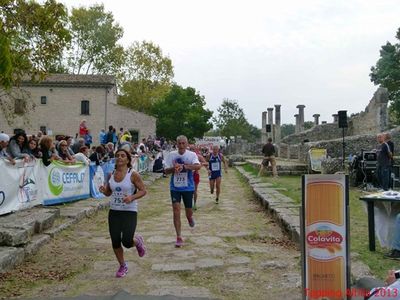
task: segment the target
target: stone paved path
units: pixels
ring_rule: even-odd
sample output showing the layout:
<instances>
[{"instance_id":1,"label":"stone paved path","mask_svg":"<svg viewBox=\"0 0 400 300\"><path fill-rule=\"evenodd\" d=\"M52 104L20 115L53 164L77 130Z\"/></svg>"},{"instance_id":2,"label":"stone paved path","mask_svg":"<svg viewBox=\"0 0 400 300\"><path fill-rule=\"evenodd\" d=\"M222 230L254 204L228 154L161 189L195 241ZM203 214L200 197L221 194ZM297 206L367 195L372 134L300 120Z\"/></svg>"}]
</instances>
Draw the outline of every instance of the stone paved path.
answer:
<instances>
[{"instance_id":1,"label":"stone paved path","mask_svg":"<svg viewBox=\"0 0 400 300\"><path fill-rule=\"evenodd\" d=\"M220 204L214 204L214 195L210 195L204 172L202 173L198 209L195 213L196 227L191 230L183 216L182 223L185 246L179 250L174 247L175 234L172 222L172 214L168 186L169 179L161 179L149 188L148 196L141 200L137 232L143 234L149 253L143 258L138 257L136 251L128 251L126 256L129 266L129 274L123 279L114 278L117 265L110 243L106 218L108 213L102 210L95 216L74 225L41 249L37 255L17 269L12 277L22 270L34 270L39 273L48 267L57 272L65 272L68 276L51 281L40 281L21 289L19 295L24 297L94 295L104 295L113 294L122 289L132 294L153 295L168 295L225 299L300 299L300 252L282 233L280 229L265 213L254 198L248 186L235 170L230 169L228 174L224 176Z\"/></svg>"}]
</instances>

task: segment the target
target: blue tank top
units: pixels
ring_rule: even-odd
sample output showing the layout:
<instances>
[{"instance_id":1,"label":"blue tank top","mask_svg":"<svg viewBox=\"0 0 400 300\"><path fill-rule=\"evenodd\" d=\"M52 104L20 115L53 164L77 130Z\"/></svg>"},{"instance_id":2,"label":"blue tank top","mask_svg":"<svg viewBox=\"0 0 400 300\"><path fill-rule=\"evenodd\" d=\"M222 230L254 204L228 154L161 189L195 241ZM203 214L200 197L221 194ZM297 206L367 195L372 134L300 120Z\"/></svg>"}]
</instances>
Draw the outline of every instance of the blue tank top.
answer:
<instances>
[{"instance_id":1,"label":"blue tank top","mask_svg":"<svg viewBox=\"0 0 400 300\"><path fill-rule=\"evenodd\" d=\"M211 177L221 176L221 161L222 163L221 155L219 154L216 155L218 156L214 156L213 154L210 155L209 164L209 168L211 171Z\"/></svg>"}]
</instances>

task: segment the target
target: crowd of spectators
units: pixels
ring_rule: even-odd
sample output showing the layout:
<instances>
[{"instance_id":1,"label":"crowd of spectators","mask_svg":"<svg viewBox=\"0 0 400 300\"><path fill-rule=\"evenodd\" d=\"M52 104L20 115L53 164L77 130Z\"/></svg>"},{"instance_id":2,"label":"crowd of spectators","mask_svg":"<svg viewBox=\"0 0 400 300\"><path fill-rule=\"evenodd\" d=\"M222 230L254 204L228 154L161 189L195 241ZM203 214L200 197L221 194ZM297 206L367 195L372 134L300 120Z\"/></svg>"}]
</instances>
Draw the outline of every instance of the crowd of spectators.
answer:
<instances>
[{"instance_id":1,"label":"crowd of spectators","mask_svg":"<svg viewBox=\"0 0 400 300\"><path fill-rule=\"evenodd\" d=\"M81 120L79 127L79 132L75 136L63 135L49 136L41 132L34 134L27 135L23 130L19 130L11 137L4 132L0 133L0 158L6 159L7 162L14 165L18 159L26 162L37 159L42 159L44 165L48 166L52 161L56 160L68 164L72 164L78 162L88 164L92 161L98 165L113 158L116 150L120 148L126 149L132 156L140 158L146 157L155 160L159 155L162 150L171 150L175 148L175 143L166 142L164 138L158 138L150 136L141 140L140 143L135 143L130 132L122 128L117 132L115 128L110 125L107 132L102 129L99 134L99 144L93 144L93 138L91 134L86 120Z\"/></svg>"}]
</instances>

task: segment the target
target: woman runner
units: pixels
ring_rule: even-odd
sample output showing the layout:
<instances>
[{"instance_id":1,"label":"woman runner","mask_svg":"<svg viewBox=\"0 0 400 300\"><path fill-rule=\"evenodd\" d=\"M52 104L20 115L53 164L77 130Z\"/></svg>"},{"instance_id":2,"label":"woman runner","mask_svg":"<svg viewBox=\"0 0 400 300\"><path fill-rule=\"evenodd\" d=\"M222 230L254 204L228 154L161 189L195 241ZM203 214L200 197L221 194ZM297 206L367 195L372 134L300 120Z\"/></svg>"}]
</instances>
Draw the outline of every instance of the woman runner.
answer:
<instances>
[{"instance_id":1,"label":"woman runner","mask_svg":"<svg viewBox=\"0 0 400 300\"><path fill-rule=\"evenodd\" d=\"M219 147L218 145L214 145L212 149L212 153L211 153L207 156L207 160L209 164L209 177L210 189L210 193L213 194L215 186L216 186L216 196L215 203L218 204L219 202L220 189L222 177L221 166L223 161L224 165L224 169L226 174L228 169L227 163L224 157L219 151Z\"/></svg>"},{"instance_id":2,"label":"woman runner","mask_svg":"<svg viewBox=\"0 0 400 300\"><path fill-rule=\"evenodd\" d=\"M100 192L107 196L112 196L110 202L110 209L108 218L109 228L113 249L120 266L116 273L116 278L124 277L128 271L128 266L124 259L124 252L121 244L126 248L131 248L135 246L140 257L144 256L146 251L142 236L138 235L134 238L136 228L138 207L137 200L146 195L146 191L145 186L139 174L132 169L131 160L131 156L125 149L120 149L115 153L116 163L115 170L111 176L109 181L106 185L99 188Z\"/></svg>"}]
</instances>

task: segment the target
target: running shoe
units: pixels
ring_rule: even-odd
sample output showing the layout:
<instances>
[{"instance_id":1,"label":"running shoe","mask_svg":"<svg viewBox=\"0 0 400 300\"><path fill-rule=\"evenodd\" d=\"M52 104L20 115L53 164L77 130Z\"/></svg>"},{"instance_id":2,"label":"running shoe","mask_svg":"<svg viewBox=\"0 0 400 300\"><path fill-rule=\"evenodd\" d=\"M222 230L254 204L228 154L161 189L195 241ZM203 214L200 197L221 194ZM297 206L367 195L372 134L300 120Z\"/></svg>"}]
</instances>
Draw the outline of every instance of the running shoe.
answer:
<instances>
[{"instance_id":1,"label":"running shoe","mask_svg":"<svg viewBox=\"0 0 400 300\"><path fill-rule=\"evenodd\" d=\"M219 203L219 199L217 197L215 200L216 205L217 204Z\"/></svg>"},{"instance_id":2,"label":"running shoe","mask_svg":"<svg viewBox=\"0 0 400 300\"><path fill-rule=\"evenodd\" d=\"M119 278L125 277L128 272L128 267L126 263L125 263L121 265L120 266L117 272L116 273L116 277Z\"/></svg>"},{"instance_id":3,"label":"running shoe","mask_svg":"<svg viewBox=\"0 0 400 300\"><path fill-rule=\"evenodd\" d=\"M183 239L181 237L177 237L175 245L175 247L179 248L183 246Z\"/></svg>"},{"instance_id":4,"label":"running shoe","mask_svg":"<svg viewBox=\"0 0 400 300\"><path fill-rule=\"evenodd\" d=\"M143 237L140 235L136 235L136 247L139 257L143 257L146 253L146 246L145 248Z\"/></svg>"},{"instance_id":5,"label":"running shoe","mask_svg":"<svg viewBox=\"0 0 400 300\"><path fill-rule=\"evenodd\" d=\"M192 217L188 218L188 220L189 226L193 228L194 226L195 228L195 222L193 218L194 217Z\"/></svg>"}]
</instances>

